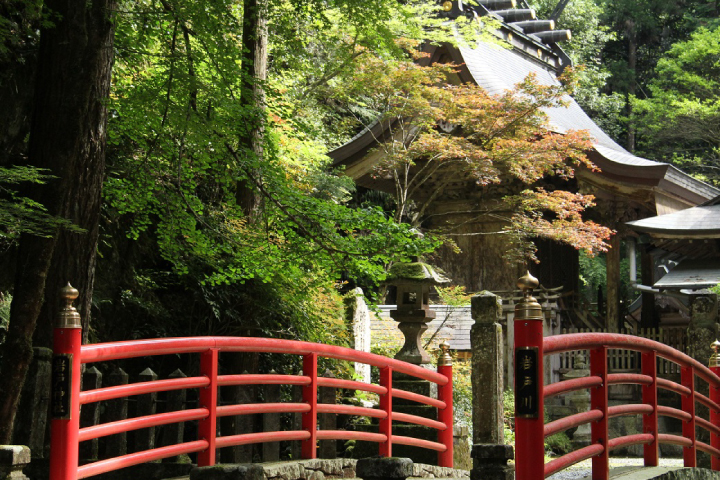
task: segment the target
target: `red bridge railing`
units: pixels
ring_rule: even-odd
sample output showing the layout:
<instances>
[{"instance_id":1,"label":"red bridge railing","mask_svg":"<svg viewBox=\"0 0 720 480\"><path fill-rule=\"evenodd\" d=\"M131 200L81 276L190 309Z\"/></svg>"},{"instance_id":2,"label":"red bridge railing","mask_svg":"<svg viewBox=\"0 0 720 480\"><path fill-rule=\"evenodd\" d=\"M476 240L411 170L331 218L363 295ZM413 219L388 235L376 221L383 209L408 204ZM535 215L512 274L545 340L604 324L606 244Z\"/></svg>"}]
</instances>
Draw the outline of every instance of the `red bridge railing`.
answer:
<instances>
[{"instance_id":1,"label":"red bridge railing","mask_svg":"<svg viewBox=\"0 0 720 480\"><path fill-rule=\"evenodd\" d=\"M439 465L453 467L452 365L441 361L437 373L408 363L343 347L288 340L236 337L207 337L167 338L86 345L81 345L80 317L71 305L78 291L68 286L62 292L67 304L60 316L54 342L50 469L50 480L76 480L146 462L197 452L199 466L215 465L216 449L252 443L299 440L303 459L316 458L317 440L361 440L379 443L379 455L391 457L393 444L411 445L438 451ZM80 374L82 364L139 357L195 353L200 355L199 376L145 382L81 391ZM198 422L198 438L192 441L129 454L78 466L78 443L109 435L145 428L193 420ZM180 389L199 389L199 408L155 414L81 428L79 422L81 405L124 397ZM302 357L303 375L258 374L218 375L218 357L221 352L256 352L297 355ZM302 430L266 432L216 437L216 419L226 416L275 412L302 412ZM303 386L303 402L226 405L218 406L218 386L278 384ZM376 384L317 376L318 357L368 364L380 368L380 383ZM317 387L333 387L366 391L380 395L380 409L317 403ZM379 418L379 433L339 430L318 430L317 413L335 413ZM438 384L438 399L392 388L392 372L403 373ZM412 423L438 429L438 442L391 434L393 421ZM438 409L438 421L391 410L394 397L431 405Z\"/></svg>"},{"instance_id":2,"label":"red bridge railing","mask_svg":"<svg viewBox=\"0 0 720 480\"><path fill-rule=\"evenodd\" d=\"M536 480L542 470L546 477L585 459L592 458L592 480L605 480L609 478L609 452L622 446L644 444L644 466L657 466L659 459L659 444L666 443L682 446L685 467L696 467L697 450L710 454L712 470L720 470L720 360L716 352L710 369L689 356L662 343L636 336L607 333L581 333L560 335L542 338L543 324L541 308L532 296L532 289L537 286L537 280L526 274L518 283L525 292L525 300L516 307L515 325L516 475L516 480ZM543 356L574 350L590 350L590 376L543 385ZM591 444L546 463L544 459L544 437L587 423L591 424ZM544 424L544 398L581 389L590 389L590 410ZM607 349L626 349L641 353L641 374L608 373ZM642 403L608 406L608 386L617 384L636 384L642 386ZM610 439L607 419L625 415L642 415L643 432ZM657 377L657 361L659 357L674 362L680 367L681 383ZM667 416L682 420L682 436L658 432L658 416ZM681 409L658 405L658 388L678 393L681 398ZM696 376L709 383L709 398L695 390ZM706 406L710 413L709 420L695 415L696 402ZM710 444L699 441L696 436L696 426L710 433ZM719 343L712 345L717 350Z\"/></svg>"}]
</instances>

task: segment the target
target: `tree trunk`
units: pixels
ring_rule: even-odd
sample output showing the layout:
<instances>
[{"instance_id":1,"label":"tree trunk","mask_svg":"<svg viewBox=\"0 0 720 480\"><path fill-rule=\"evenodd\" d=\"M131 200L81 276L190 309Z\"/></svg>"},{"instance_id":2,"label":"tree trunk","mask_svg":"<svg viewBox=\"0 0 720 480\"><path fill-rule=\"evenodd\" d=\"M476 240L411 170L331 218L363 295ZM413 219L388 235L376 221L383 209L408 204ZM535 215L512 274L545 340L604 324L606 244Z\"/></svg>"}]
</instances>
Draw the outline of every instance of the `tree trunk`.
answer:
<instances>
[{"instance_id":1,"label":"tree trunk","mask_svg":"<svg viewBox=\"0 0 720 480\"><path fill-rule=\"evenodd\" d=\"M606 318L606 325L607 331L617 333L619 329L624 323L620 317L620 247L621 243L619 235L617 233L610 238L610 247L607 252L606 257L606 291L607 295Z\"/></svg>"},{"instance_id":2,"label":"tree trunk","mask_svg":"<svg viewBox=\"0 0 720 480\"><path fill-rule=\"evenodd\" d=\"M262 159L265 121L265 95L264 86L267 76L267 0L243 0L243 25L242 44L243 50L242 67L243 75L242 104L248 107L251 112L247 134L241 140L241 152L246 156L254 156L256 161L249 162L251 165ZM238 184L237 201L243 211L252 221L257 220L261 207L261 196L253 184L252 179ZM257 176L258 171L250 166L248 174Z\"/></svg>"},{"instance_id":3,"label":"tree trunk","mask_svg":"<svg viewBox=\"0 0 720 480\"><path fill-rule=\"evenodd\" d=\"M0 165L5 166L22 163L27 155L27 143L26 139L30 129L34 81L37 58L38 37L35 33L40 26L41 18L24 0L8 0L0 3L0 17L9 22L7 25L12 25L9 38L4 41L5 52L0 55L0 128Z\"/></svg>"},{"instance_id":4,"label":"tree trunk","mask_svg":"<svg viewBox=\"0 0 720 480\"><path fill-rule=\"evenodd\" d=\"M655 305L655 294L650 292L642 292L642 299L641 320L640 324L641 328L659 328L659 317ZM641 274L642 284L649 286L653 286L654 282L654 264L652 256L648 251L648 247L642 247L641 252Z\"/></svg>"},{"instance_id":5,"label":"tree trunk","mask_svg":"<svg viewBox=\"0 0 720 480\"><path fill-rule=\"evenodd\" d=\"M59 286L70 280L81 292L79 307L86 326L89 319L93 280L104 163L107 112L104 102L109 93L113 53L113 26L111 15L115 7L115 0L89 0L85 2L71 2L60 0L47 0L44 7L54 13L55 26L42 31L41 36L29 149L29 160L32 165L48 169L56 178L34 190L30 195L47 207L49 213L72 221L87 231L80 234L63 231L51 238L39 238L26 235L21 238L9 329L0 371L4 377L0 387L0 443L9 443L19 396L26 372L32 357L32 337L37 323L40 327L41 345L49 345ZM41 307L45 298L49 299L40 318Z\"/></svg>"},{"instance_id":6,"label":"tree trunk","mask_svg":"<svg viewBox=\"0 0 720 480\"><path fill-rule=\"evenodd\" d=\"M627 130L627 140L626 147L629 152L634 152L636 140L636 130L632 118L632 105L629 99L636 94L636 88L637 48L638 48L636 35L635 22L630 19L626 21L626 34L628 42L628 69L630 76L628 87L628 94L626 106L626 114L628 119Z\"/></svg>"}]
</instances>

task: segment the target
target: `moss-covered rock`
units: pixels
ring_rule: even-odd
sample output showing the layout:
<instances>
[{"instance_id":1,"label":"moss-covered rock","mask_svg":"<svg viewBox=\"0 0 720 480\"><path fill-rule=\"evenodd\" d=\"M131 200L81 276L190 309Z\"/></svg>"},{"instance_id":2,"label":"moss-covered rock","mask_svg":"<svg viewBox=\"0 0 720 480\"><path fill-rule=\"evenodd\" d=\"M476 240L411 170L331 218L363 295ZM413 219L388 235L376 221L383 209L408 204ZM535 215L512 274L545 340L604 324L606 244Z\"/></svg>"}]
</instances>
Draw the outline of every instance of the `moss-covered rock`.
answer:
<instances>
[{"instance_id":1,"label":"moss-covered rock","mask_svg":"<svg viewBox=\"0 0 720 480\"><path fill-rule=\"evenodd\" d=\"M439 285L451 282L441 270L429 264L422 262L411 262L409 263L394 263L390 269L386 283L394 284L403 283L425 283L435 285Z\"/></svg>"}]
</instances>

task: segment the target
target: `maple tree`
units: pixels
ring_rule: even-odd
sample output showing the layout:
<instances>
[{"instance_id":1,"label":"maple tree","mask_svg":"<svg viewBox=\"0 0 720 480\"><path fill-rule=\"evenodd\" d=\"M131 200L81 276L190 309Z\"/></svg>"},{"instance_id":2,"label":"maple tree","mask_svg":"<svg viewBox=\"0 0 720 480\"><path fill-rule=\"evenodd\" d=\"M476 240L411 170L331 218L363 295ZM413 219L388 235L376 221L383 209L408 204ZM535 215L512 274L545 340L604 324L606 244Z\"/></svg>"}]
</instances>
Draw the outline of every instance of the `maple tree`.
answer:
<instances>
[{"instance_id":1,"label":"maple tree","mask_svg":"<svg viewBox=\"0 0 720 480\"><path fill-rule=\"evenodd\" d=\"M393 182L396 206L395 219L419 226L426 220L428 209L444 192L445 188L461 179L476 184L476 191L502 183L513 190L491 209L479 214L502 218L505 227L495 233L508 235L508 257L535 260L533 238L549 238L592 253L607 250L606 242L613 231L581 217L583 211L594 205L592 196L559 189L550 192L537 184L547 177L572 178L577 166L597 170L584 153L591 148L591 137L584 131L552 132L545 109L564 106L575 82L570 71L555 85L543 85L532 75L505 93L493 96L475 84L454 85L448 82L457 67L446 64L420 65L415 61L423 55L415 52L412 59L394 60L368 56L356 75L353 89L345 93L347 101L360 98L363 105L381 112L378 120L388 125L389 133L379 147L382 158L374 168L374 179ZM453 234L447 228L440 228L438 233ZM446 127L440 129L438 120Z\"/></svg>"}]
</instances>

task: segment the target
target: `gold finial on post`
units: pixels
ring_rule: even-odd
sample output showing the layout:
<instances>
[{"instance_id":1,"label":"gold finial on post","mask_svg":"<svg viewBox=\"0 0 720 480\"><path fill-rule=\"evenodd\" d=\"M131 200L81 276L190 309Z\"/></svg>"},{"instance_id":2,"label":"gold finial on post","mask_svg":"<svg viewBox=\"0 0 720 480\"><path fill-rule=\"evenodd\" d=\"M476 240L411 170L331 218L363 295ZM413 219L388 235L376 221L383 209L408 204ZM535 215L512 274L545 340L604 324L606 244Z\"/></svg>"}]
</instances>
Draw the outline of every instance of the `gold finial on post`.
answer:
<instances>
[{"instance_id":1,"label":"gold finial on post","mask_svg":"<svg viewBox=\"0 0 720 480\"><path fill-rule=\"evenodd\" d=\"M720 367L720 352L718 351L720 348L720 341L715 340L711 345L713 352L709 360L709 367Z\"/></svg>"},{"instance_id":2,"label":"gold finial on post","mask_svg":"<svg viewBox=\"0 0 720 480\"><path fill-rule=\"evenodd\" d=\"M74 300L78 298L79 294L78 290L72 287L68 281L67 286L63 287L60 292L61 299L64 303L57 318L56 328L82 328L81 318L75 307L72 304Z\"/></svg>"},{"instance_id":3,"label":"gold finial on post","mask_svg":"<svg viewBox=\"0 0 720 480\"><path fill-rule=\"evenodd\" d=\"M524 276L519 278L516 285L523 293L523 299L515 308L515 320L543 320L542 307L532 295L534 289L538 287L539 283L538 279L531 275L528 271Z\"/></svg>"},{"instance_id":4,"label":"gold finial on post","mask_svg":"<svg viewBox=\"0 0 720 480\"><path fill-rule=\"evenodd\" d=\"M438 358L437 366L452 366L453 362L452 357L449 352L450 346L447 341L443 341L443 342L439 344L440 354Z\"/></svg>"}]
</instances>

